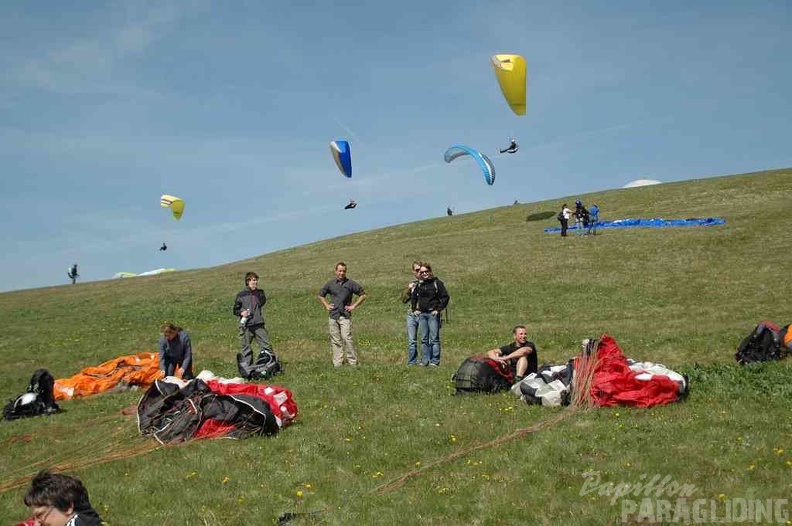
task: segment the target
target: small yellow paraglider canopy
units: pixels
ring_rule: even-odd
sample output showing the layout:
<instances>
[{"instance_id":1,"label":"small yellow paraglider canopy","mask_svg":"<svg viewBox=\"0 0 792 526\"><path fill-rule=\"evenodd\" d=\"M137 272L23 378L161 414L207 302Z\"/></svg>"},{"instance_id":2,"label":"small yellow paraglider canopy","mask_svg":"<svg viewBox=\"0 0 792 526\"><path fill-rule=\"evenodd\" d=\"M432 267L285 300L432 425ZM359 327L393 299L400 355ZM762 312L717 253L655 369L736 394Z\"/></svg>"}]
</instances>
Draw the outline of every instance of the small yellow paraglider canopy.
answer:
<instances>
[{"instance_id":1,"label":"small yellow paraglider canopy","mask_svg":"<svg viewBox=\"0 0 792 526\"><path fill-rule=\"evenodd\" d=\"M492 64L501 90L505 99L514 113L518 115L526 115L526 100L527 66L525 58L519 55L511 54L497 54L491 57Z\"/></svg>"},{"instance_id":2,"label":"small yellow paraglider canopy","mask_svg":"<svg viewBox=\"0 0 792 526\"><path fill-rule=\"evenodd\" d=\"M175 219L178 220L182 217L185 205L182 199L174 196L165 194L161 196L161 206L164 208L170 208Z\"/></svg>"}]
</instances>

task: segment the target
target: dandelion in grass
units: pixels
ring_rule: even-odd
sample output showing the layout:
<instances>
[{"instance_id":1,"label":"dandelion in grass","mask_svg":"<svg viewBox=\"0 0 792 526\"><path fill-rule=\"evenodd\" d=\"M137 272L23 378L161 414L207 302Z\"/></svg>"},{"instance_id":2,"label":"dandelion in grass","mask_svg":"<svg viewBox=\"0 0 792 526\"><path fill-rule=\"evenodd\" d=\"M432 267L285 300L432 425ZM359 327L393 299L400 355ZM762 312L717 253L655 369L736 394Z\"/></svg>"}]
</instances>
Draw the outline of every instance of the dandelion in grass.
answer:
<instances>
[{"instance_id":1,"label":"dandelion in grass","mask_svg":"<svg viewBox=\"0 0 792 526\"><path fill-rule=\"evenodd\" d=\"M727 495L722 493L718 495L718 499L722 502L726 501Z\"/></svg>"},{"instance_id":2,"label":"dandelion in grass","mask_svg":"<svg viewBox=\"0 0 792 526\"><path fill-rule=\"evenodd\" d=\"M421 461L416 461L415 463L414 461L414 466L418 467L422 465Z\"/></svg>"},{"instance_id":3,"label":"dandelion in grass","mask_svg":"<svg viewBox=\"0 0 792 526\"><path fill-rule=\"evenodd\" d=\"M384 475L384 473L379 471L372 475L372 478L382 478Z\"/></svg>"},{"instance_id":4,"label":"dandelion in grass","mask_svg":"<svg viewBox=\"0 0 792 526\"><path fill-rule=\"evenodd\" d=\"M245 500L244 497L244 496L240 496L237 500L238 504L243 505Z\"/></svg>"},{"instance_id":5,"label":"dandelion in grass","mask_svg":"<svg viewBox=\"0 0 792 526\"><path fill-rule=\"evenodd\" d=\"M736 439L737 442L741 442L743 441L743 437L741 436L737 436Z\"/></svg>"},{"instance_id":6,"label":"dandelion in grass","mask_svg":"<svg viewBox=\"0 0 792 526\"><path fill-rule=\"evenodd\" d=\"M756 466L755 464L751 464L747 469L749 471L755 470Z\"/></svg>"},{"instance_id":7,"label":"dandelion in grass","mask_svg":"<svg viewBox=\"0 0 792 526\"><path fill-rule=\"evenodd\" d=\"M311 489L312 487L313 486L309 483L305 483L304 485L303 483L303 487L307 489Z\"/></svg>"},{"instance_id":8,"label":"dandelion in grass","mask_svg":"<svg viewBox=\"0 0 792 526\"><path fill-rule=\"evenodd\" d=\"M343 439L347 442L351 442L352 441L352 437L348 436Z\"/></svg>"},{"instance_id":9,"label":"dandelion in grass","mask_svg":"<svg viewBox=\"0 0 792 526\"><path fill-rule=\"evenodd\" d=\"M452 434L449 438L449 442L453 444L454 443L457 441L457 437L456 436Z\"/></svg>"},{"instance_id":10,"label":"dandelion in grass","mask_svg":"<svg viewBox=\"0 0 792 526\"><path fill-rule=\"evenodd\" d=\"M296 497L301 500L304 494L302 490L297 490L296 493Z\"/></svg>"},{"instance_id":11,"label":"dandelion in grass","mask_svg":"<svg viewBox=\"0 0 792 526\"><path fill-rule=\"evenodd\" d=\"M785 452L786 451L782 448L774 448L773 450L775 454L779 455L783 455Z\"/></svg>"},{"instance_id":12,"label":"dandelion in grass","mask_svg":"<svg viewBox=\"0 0 792 526\"><path fill-rule=\"evenodd\" d=\"M193 471L185 475L185 479L190 479L198 475L196 471Z\"/></svg>"},{"instance_id":13,"label":"dandelion in grass","mask_svg":"<svg viewBox=\"0 0 792 526\"><path fill-rule=\"evenodd\" d=\"M227 476L226 476L222 479L221 483L224 484L229 482L230 480L231 479Z\"/></svg>"}]
</instances>

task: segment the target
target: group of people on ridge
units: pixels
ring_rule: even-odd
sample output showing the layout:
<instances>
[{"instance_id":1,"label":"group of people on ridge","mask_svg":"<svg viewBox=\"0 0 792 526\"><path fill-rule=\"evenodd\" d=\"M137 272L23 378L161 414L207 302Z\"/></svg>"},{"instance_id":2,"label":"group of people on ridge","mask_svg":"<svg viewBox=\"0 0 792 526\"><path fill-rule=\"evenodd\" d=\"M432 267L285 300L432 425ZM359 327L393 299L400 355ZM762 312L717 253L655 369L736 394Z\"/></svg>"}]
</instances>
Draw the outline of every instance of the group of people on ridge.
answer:
<instances>
[{"instance_id":1,"label":"group of people on ridge","mask_svg":"<svg viewBox=\"0 0 792 526\"><path fill-rule=\"evenodd\" d=\"M568 208L566 203L563 204L557 216L558 221L561 223L561 236L566 238L569 225L569 220L574 216L575 222L575 227L577 235L596 235L599 221L599 208L597 204L593 204L588 210L578 198L575 203L575 210L574 212Z\"/></svg>"}]
</instances>

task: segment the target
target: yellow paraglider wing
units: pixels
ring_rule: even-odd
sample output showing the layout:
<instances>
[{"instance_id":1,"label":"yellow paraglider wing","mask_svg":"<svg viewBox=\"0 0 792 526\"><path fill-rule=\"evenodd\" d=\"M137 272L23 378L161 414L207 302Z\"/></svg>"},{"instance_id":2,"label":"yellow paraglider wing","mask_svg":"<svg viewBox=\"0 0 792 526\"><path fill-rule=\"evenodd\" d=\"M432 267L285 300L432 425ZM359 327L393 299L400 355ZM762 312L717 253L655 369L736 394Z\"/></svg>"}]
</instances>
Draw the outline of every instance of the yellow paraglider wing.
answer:
<instances>
[{"instance_id":1,"label":"yellow paraglider wing","mask_svg":"<svg viewBox=\"0 0 792 526\"><path fill-rule=\"evenodd\" d=\"M518 115L526 115L526 96L527 66L525 58L519 55L509 54L498 54L491 57L492 64L501 90L505 99L514 113Z\"/></svg>"},{"instance_id":2,"label":"yellow paraglider wing","mask_svg":"<svg viewBox=\"0 0 792 526\"><path fill-rule=\"evenodd\" d=\"M175 219L179 220L182 216L185 207L184 201L180 198L174 196L168 195L161 195L161 206L164 208L170 208Z\"/></svg>"}]
</instances>

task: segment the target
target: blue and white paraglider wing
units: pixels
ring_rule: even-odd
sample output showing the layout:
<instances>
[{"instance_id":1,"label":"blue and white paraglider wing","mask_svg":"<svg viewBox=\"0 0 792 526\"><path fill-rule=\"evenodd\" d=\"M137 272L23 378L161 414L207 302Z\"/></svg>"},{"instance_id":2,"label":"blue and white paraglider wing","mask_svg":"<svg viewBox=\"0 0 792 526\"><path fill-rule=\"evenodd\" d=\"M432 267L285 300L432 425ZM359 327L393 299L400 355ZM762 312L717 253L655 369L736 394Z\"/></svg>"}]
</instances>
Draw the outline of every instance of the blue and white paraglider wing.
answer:
<instances>
[{"instance_id":1,"label":"blue and white paraglider wing","mask_svg":"<svg viewBox=\"0 0 792 526\"><path fill-rule=\"evenodd\" d=\"M479 151L464 145L453 145L445 152L444 157L445 161L449 163L462 156L470 156L475 159L482 171L485 180L488 185L492 185L495 180L495 172L494 165L488 157Z\"/></svg>"},{"instance_id":2,"label":"blue and white paraglider wing","mask_svg":"<svg viewBox=\"0 0 792 526\"><path fill-rule=\"evenodd\" d=\"M334 160L338 168L343 175L348 178L352 178L352 173L351 152L349 142L342 140L338 140L330 142L330 149Z\"/></svg>"}]
</instances>

